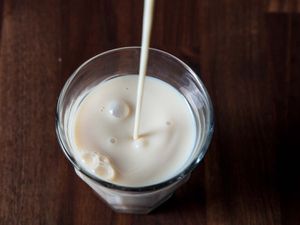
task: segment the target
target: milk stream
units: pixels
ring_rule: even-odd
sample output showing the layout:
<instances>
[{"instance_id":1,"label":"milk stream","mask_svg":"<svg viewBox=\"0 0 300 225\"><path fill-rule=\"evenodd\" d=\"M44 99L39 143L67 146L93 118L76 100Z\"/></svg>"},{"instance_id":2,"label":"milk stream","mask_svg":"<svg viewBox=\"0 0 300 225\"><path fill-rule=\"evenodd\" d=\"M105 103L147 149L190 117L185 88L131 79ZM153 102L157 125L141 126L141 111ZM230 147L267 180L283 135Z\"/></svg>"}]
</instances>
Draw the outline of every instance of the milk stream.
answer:
<instances>
[{"instance_id":1,"label":"milk stream","mask_svg":"<svg viewBox=\"0 0 300 225\"><path fill-rule=\"evenodd\" d=\"M139 73L139 80L138 84L136 105L135 116L134 128L133 137L134 140L138 139L139 135L140 120L141 114L141 109L142 105L143 97L144 82L146 74L148 58L148 54L150 41L152 22L153 14L154 0L145 0L144 5L143 22L142 41L140 58Z\"/></svg>"}]
</instances>

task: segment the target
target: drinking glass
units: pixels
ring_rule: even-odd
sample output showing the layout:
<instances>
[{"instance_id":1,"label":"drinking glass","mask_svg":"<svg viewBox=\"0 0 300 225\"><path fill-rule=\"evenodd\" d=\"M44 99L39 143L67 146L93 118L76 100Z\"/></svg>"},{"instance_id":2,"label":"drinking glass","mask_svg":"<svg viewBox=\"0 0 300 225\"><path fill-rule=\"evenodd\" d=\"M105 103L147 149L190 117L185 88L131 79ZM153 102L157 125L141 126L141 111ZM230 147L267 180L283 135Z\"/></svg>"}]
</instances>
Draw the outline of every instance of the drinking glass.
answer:
<instances>
[{"instance_id":1,"label":"drinking glass","mask_svg":"<svg viewBox=\"0 0 300 225\"><path fill-rule=\"evenodd\" d=\"M140 54L140 47L125 47L108 51L95 56L84 63L72 74L65 84L61 92L57 103L56 120L56 131L58 140L65 155L72 164L77 175L93 189L110 207L116 211L126 213L148 213L165 201L173 194L176 189L188 180L192 171L200 162L207 151L212 136L214 123L212 103L205 87L195 72L179 59L172 55L161 50L150 48L149 52L148 65L146 75L155 77L168 83L178 90L185 98L192 110L195 120L197 133L193 151L189 158L180 172L174 176L162 182L147 186L139 187L128 187L111 183L100 178L88 172L78 161L74 156L71 144L70 125L70 115L78 106L77 101L85 96L98 84L114 77L122 76L132 74L138 74Z\"/></svg>"}]
</instances>

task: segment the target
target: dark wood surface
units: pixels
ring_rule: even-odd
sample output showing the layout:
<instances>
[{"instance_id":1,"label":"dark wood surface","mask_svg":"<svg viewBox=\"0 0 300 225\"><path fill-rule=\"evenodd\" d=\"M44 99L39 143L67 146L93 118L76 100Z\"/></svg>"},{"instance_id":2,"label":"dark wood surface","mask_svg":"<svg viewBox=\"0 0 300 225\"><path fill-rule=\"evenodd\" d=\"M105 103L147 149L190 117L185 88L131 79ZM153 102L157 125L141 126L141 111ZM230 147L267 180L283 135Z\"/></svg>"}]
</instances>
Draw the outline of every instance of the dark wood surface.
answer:
<instances>
[{"instance_id":1,"label":"dark wood surface","mask_svg":"<svg viewBox=\"0 0 300 225\"><path fill-rule=\"evenodd\" d=\"M58 95L66 79L82 62L100 52L117 47L139 45L141 33L142 0L97 0L93 1L71 0L0 0L0 224L75 224L148 225L153 224L242 225L246 224L263 225L300 225L300 175L299 161L300 118L300 0L285 0L219 0L157 1L151 46L168 51L186 62L200 74L214 102L216 127L212 143L203 163L194 171L189 182L177 191L171 199L149 215L126 215L113 212L76 176L70 164L64 156L57 142L54 126L55 107Z\"/></svg>"}]
</instances>

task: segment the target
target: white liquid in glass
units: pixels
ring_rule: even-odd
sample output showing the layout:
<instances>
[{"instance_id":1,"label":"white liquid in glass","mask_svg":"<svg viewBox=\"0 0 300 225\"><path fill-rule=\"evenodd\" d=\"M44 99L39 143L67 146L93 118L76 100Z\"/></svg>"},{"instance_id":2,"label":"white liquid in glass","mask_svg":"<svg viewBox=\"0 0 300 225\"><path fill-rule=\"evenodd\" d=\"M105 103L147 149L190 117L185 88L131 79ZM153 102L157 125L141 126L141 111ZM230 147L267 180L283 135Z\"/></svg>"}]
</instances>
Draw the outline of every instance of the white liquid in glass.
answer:
<instances>
[{"instance_id":1,"label":"white liquid in glass","mask_svg":"<svg viewBox=\"0 0 300 225\"><path fill-rule=\"evenodd\" d=\"M173 87L167 83L156 78L146 76L145 80L141 123L139 139L133 140L132 133L134 125L134 110L136 106L136 95L138 79L138 75L127 75L118 77L102 82L91 90L82 100L78 99L78 107L71 115L70 121L71 143L74 156L83 167L91 173L100 178L119 185L137 187L159 183L176 175L182 170L192 154L196 137L196 125L192 111L185 98Z\"/></svg>"}]
</instances>

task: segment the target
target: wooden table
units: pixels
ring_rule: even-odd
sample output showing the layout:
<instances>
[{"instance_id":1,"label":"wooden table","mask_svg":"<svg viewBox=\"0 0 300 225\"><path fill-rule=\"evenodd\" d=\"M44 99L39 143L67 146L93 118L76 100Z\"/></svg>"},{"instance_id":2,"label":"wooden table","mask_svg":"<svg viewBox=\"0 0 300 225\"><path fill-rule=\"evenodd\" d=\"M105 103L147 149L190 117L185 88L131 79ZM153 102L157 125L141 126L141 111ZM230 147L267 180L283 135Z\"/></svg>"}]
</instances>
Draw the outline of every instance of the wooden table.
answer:
<instances>
[{"instance_id":1,"label":"wooden table","mask_svg":"<svg viewBox=\"0 0 300 225\"><path fill-rule=\"evenodd\" d=\"M279 0L221 0L157 1L151 46L168 51L185 61L200 75L214 102L216 128L211 146L203 162L193 173L189 182L176 192L175 196L149 215L126 215L113 212L76 176L71 165L64 156L56 140L54 121L56 102L60 91L69 75L82 63L92 56L109 49L140 44L142 17L142 0L96 0L92 1L72 0L0 0L0 224L90 224L146 225L150 224L177 225L188 224L207 225L218 224L238 225L251 224L281 225L300 224L300 177L299 160L300 92L300 2L296 0L285 1Z\"/></svg>"}]
</instances>

